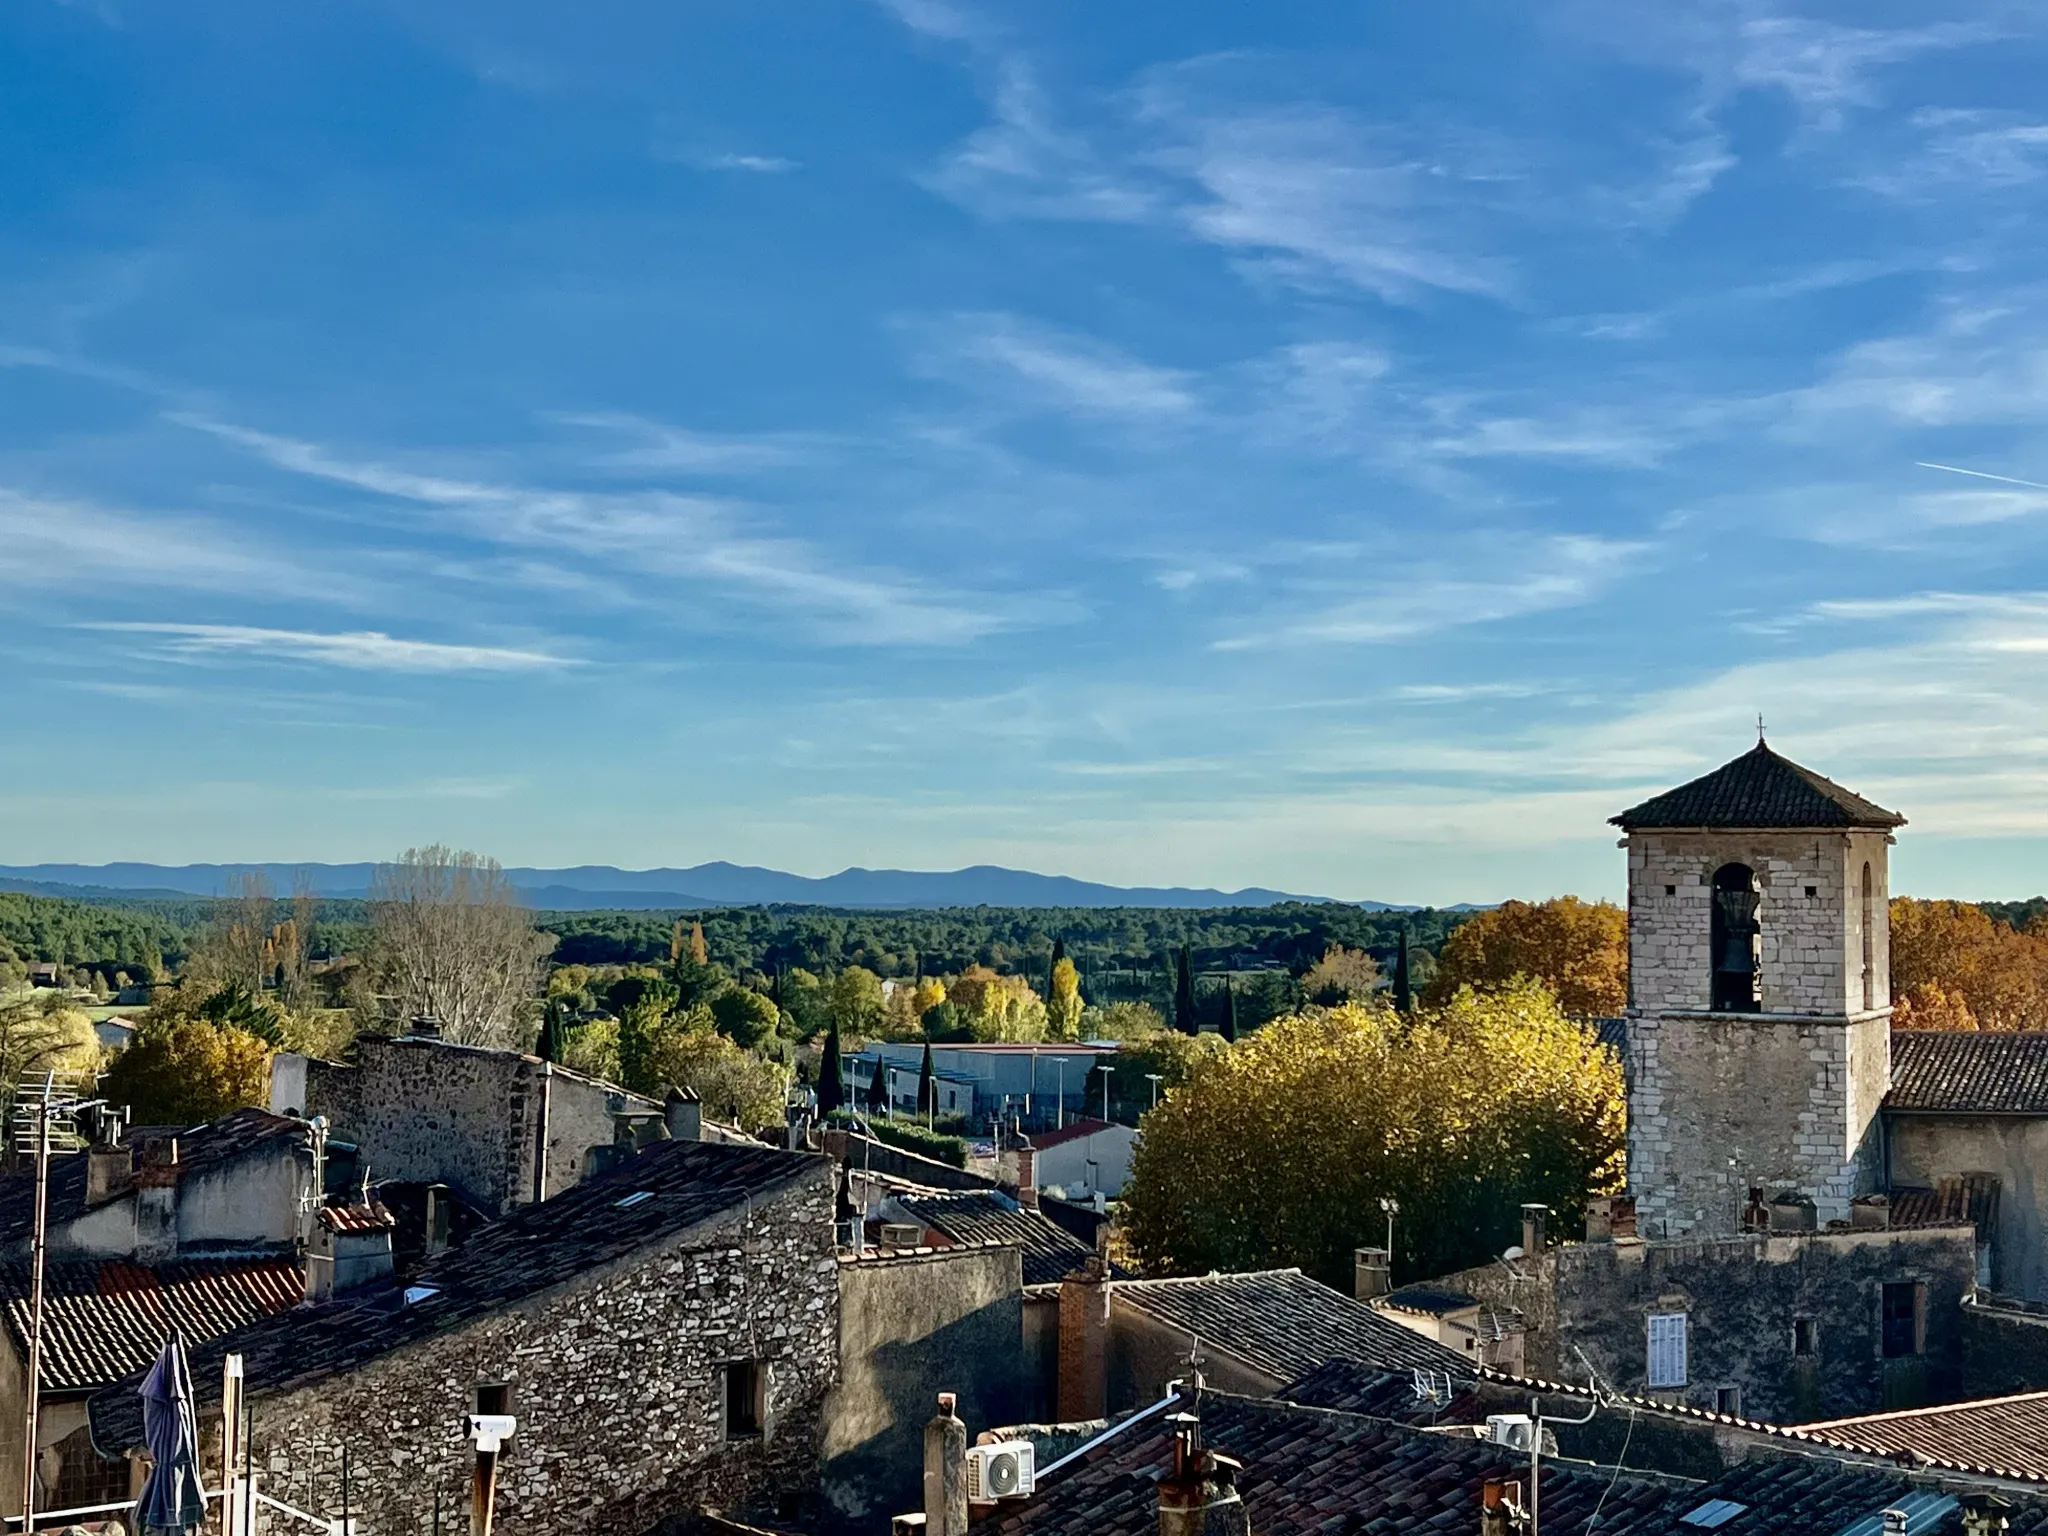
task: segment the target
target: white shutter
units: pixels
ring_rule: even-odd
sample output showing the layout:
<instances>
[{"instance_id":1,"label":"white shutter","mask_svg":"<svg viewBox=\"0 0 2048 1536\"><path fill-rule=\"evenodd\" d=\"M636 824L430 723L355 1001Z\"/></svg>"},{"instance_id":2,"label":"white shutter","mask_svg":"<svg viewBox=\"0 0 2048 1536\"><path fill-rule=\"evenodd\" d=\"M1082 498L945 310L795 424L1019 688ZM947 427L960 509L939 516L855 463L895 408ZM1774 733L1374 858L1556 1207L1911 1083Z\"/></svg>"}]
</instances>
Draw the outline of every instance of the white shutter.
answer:
<instances>
[{"instance_id":1,"label":"white shutter","mask_svg":"<svg viewBox=\"0 0 2048 1536\"><path fill-rule=\"evenodd\" d=\"M1652 1314L1648 1319L1648 1360L1647 1383L1651 1389L1684 1387L1687 1382L1687 1313Z\"/></svg>"}]
</instances>

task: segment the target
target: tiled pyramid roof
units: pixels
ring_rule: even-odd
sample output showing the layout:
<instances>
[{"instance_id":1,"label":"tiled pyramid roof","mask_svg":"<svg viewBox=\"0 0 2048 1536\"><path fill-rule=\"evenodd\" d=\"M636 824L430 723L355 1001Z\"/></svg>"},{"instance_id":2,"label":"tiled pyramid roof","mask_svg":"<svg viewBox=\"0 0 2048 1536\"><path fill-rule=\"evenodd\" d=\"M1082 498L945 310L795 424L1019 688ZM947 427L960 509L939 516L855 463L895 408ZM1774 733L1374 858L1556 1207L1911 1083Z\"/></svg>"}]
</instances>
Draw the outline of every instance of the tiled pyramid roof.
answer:
<instances>
[{"instance_id":1,"label":"tiled pyramid roof","mask_svg":"<svg viewBox=\"0 0 2048 1536\"><path fill-rule=\"evenodd\" d=\"M1890 829L1904 824L1906 819L1777 754L1761 741L1755 748L1708 774L1626 810L1609 820L1625 830L1712 827L1773 828L1859 828Z\"/></svg>"}]
</instances>

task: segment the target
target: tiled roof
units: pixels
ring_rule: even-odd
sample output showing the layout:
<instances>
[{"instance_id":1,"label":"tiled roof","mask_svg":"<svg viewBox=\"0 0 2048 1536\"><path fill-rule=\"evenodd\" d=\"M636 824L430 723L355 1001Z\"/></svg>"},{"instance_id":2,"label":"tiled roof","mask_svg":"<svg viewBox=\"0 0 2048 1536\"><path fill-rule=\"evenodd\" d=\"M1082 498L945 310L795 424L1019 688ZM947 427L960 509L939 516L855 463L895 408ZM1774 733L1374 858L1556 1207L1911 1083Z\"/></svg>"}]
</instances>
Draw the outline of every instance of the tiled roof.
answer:
<instances>
[{"instance_id":1,"label":"tiled roof","mask_svg":"<svg viewBox=\"0 0 2048 1536\"><path fill-rule=\"evenodd\" d=\"M1021 1209L1015 1201L995 1191L900 1194L896 1202L927 1226L963 1243L1003 1242L1016 1244L1022 1251L1024 1284L1056 1282L1077 1269L1095 1251L1042 1213Z\"/></svg>"},{"instance_id":2,"label":"tiled roof","mask_svg":"<svg viewBox=\"0 0 2048 1536\"><path fill-rule=\"evenodd\" d=\"M1418 1377L1414 1371L1387 1371L1348 1360L1332 1359L1283 1387L1276 1396L1291 1403L1419 1424L1476 1422L1484 1413L1478 1394L1439 1375L1434 1380L1439 1389L1449 1388L1449 1396L1436 1401L1417 1392Z\"/></svg>"},{"instance_id":3,"label":"tiled roof","mask_svg":"<svg viewBox=\"0 0 2048 1536\"><path fill-rule=\"evenodd\" d=\"M1112 1122L1096 1118L1081 1117L1069 1122L1063 1128L1036 1133L1027 1138L1031 1147L1036 1150L1044 1150L1115 1128Z\"/></svg>"},{"instance_id":4,"label":"tiled roof","mask_svg":"<svg viewBox=\"0 0 2048 1536\"><path fill-rule=\"evenodd\" d=\"M103 1386L152 1363L170 1329L178 1330L189 1347L298 1305L304 1294L303 1274L297 1264L283 1259L256 1262L179 1263L151 1268L124 1261L51 1261L45 1268L43 1379L45 1392L81 1392ZM30 1278L24 1265L0 1270L0 1303L18 1359L25 1361L30 1312Z\"/></svg>"},{"instance_id":5,"label":"tiled roof","mask_svg":"<svg viewBox=\"0 0 2048 1536\"><path fill-rule=\"evenodd\" d=\"M1365 1414L1205 1392L1178 1405L1199 1411L1206 1445L1244 1463L1239 1481L1251 1528L1261 1536L1381 1536L1386 1533L1477 1531L1482 1483L1498 1479L1528 1480L1527 1458L1460 1434L1445 1434ZM1795 1455L1753 1455L1706 1482L1564 1460L1545 1460L1541 1488L1544 1536L1701 1536L1706 1527L1685 1517L1716 1501L1735 1507L1710 1529L1728 1536L1876 1536L1882 1510L1904 1507L1915 1515L1908 1528L1918 1536L1960 1536L1959 1489L1840 1459L1811 1444ZM1049 1476L1042 1470L1034 1498L996 1507L975 1529L977 1536L1148 1536L1159 1529L1157 1480L1170 1461L1171 1431L1164 1414L1155 1414L1106 1436ZM2041 1536L2048 1531L2048 1503L2006 1486L2011 1536Z\"/></svg>"},{"instance_id":6,"label":"tiled roof","mask_svg":"<svg viewBox=\"0 0 2048 1536\"><path fill-rule=\"evenodd\" d=\"M1384 1317L1365 1304L1324 1285L1295 1269L1112 1283L1113 1302L1137 1307L1196 1338L1203 1349L1222 1351L1280 1382L1290 1381L1330 1359L1340 1357L1392 1369L1421 1368L1469 1372L1469 1363L1460 1355Z\"/></svg>"},{"instance_id":7,"label":"tiled roof","mask_svg":"<svg viewBox=\"0 0 2048 1536\"><path fill-rule=\"evenodd\" d=\"M203 1125L189 1128L152 1127L132 1129L127 1141L138 1149L147 1142L175 1135L182 1178L219 1164L280 1137L306 1138L310 1133L306 1122L246 1107ZM48 1219L54 1225L70 1221L86 1212L87 1153L83 1151L52 1158L49 1172ZM25 1167L0 1179L0 1244L28 1239L33 1225L34 1173Z\"/></svg>"},{"instance_id":8,"label":"tiled roof","mask_svg":"<svg viewBox=\"0 0 2048 1536\"><path fill-rule=\"evenodd\" d=\"M412 1287L433 1293L407 1305L399 1288L388 1288L300 1308L191 1352L191 1373L201 1405L218 1401L221 1359L230 1348L244 1353L250 1391L266 1393L302 1386L494 1313L652 1244L661 1242L746 1201L763 1199L810 1173L829 1186L825 1159L751 1144L745 1147L687 1140L662 1140L600 1177L590 1179L544 1203L524 1207L474 1232L463 1246L426 1261L412 1278ZM141 1443L140 1403L131 1380L94 1396L91 1407L92 1438L109 1455Z\"/></svg>"},{"instance_id":9,"label":"tiled roof","mask_svg":"<svg viewBox=\"0 0 2048 1536\"><path fill-rule=\"evenodd\" d=\"M1889 1195L1888 1226L1894 1230L1975 1224L1987 1231L1995 1221L1999 1189L1996 1177L1989 1175L1967 1175L1942 1179L1935 1188L1894 1188Z\"/></svg>"},{"instance_id":10,"label":"tiled roof","mask_svg":"<svg viewBox=\"0 0 2048 1536\"><path fill-rule=\"evenodd\" d=\"M321 1208L317 1216L323 1226L337 1233L367 1233L391 1230L395 1225L394 1219L384 1207L373 1200L369 1203L342 1206L330 1205Z\"/></svg>"},{"instance_id":11,"label":"tiled roof","mask_svg":"<svg viewBox=\"0 0 2048 1536\"><path fill-rule=\"evenodd\" d=\"M1644 802L1609 819L1624 829L1719 827L1766 828L1896 828L1906 819L1783 757L1761 742L1754 749L1704 776Z\"/></svg>"},{"instance_id":12,"label":"tiled roof","mask_svg":"<svg viewBox=\"0 0 2048 1536\"><path fill-rule=\"evenodd\" d=\"M2028 1480L2048 1480L2048 1391L1887 1413L1794 1426L1798 1433L1840 1445L1943 1467Z\"/></svg>"},{"instance_id":13,"label":"tiled roof","mask_svg":"<svg viewBox=\"0 0 2048 1536\"><path fill-rule=\"evenodd\" d=\"M1882 1107L1893 1112L1967 1112L2030 1115L2048 1114L2048 1032L1899 1031L1891 1036L1892 1085Z\"/></svg>"},{"instance_id":14,"label":"tiled roof","mask_svg":"<svg viewBox=\"0 0 2048 1536\"><path fill-rule=\"evenodd\" d=\"M1477 1299L1464 1293L1425 1285L1411 1285L1398 1288L1380 1299L1383 1307L1424 1315L1437 1316L1479 1305Z\"/></svg>"}]
</instances>

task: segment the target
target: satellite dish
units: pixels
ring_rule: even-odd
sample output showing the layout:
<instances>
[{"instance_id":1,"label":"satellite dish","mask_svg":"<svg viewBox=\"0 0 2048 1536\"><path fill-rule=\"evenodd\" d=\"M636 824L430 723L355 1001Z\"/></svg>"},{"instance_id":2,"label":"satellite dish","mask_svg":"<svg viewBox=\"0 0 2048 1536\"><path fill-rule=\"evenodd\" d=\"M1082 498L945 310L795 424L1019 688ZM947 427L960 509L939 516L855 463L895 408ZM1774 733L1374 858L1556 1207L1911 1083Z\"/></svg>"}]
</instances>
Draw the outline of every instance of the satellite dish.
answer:
<instances>
[{"instance_id":1,"label":"satellite dish","mask_svg":"<svg viewBox=\"0 0 2048 1536\"><path fill-rule=\"evenodd\" d=\"M1512 1245L1505 1250L1501 1256L1502 1260L1510 1263L1525 1257L1525 1250L1519 1245Z\"/></svg>"}]
</instances>

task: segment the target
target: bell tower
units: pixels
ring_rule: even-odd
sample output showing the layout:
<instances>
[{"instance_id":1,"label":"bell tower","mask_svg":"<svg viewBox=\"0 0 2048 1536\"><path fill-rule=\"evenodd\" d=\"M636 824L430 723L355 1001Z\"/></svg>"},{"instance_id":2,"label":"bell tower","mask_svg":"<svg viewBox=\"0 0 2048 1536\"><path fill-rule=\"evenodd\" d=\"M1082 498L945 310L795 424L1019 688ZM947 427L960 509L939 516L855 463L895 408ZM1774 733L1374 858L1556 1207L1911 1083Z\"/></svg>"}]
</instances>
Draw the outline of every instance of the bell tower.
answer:
<instances>
[{"instance_id":1,"label":"bell tower","mask_svg":"<svg viewBox=\"0 0 2048 1536\"><path fill-rule=\"evenodd\" d=\"M1750 1188L1811 1199L1817 1223L1848 1216L1850 1199L1878 1187L1877 1111L1889 1085L1888 850L1903 819L1759 744L1716 771L1615 816L1628 854L1630 971L1628 1179L1646 1237L1738 1232Z\"/></svg>"}]
</instances>

